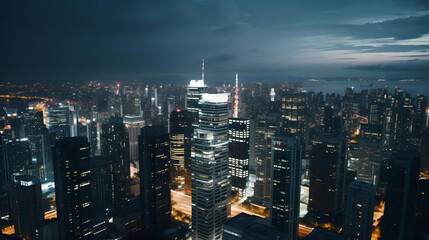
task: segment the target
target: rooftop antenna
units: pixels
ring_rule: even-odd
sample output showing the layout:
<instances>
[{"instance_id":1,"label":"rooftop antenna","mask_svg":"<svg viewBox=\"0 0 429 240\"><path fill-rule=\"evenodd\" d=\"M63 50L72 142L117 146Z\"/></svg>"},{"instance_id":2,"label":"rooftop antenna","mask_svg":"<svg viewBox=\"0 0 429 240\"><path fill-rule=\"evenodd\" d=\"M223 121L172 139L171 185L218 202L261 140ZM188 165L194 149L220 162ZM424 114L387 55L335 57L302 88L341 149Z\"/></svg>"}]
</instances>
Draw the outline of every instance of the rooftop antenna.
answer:
<instances>
[{"instance_id":1,"label":"rooftop antenna","mask_svg":"<svg viewBox=\"0 0 429 240\"><path fill-rule=\"evenodd\" d=\"M233 116L234 118L238 118L239 96L239 92L238 77L238 73L236 73L236 83L235 92L234 101L235 99L234 104L234 109Z\"/></svg>"},{"instance_id":2,"label":"rooftop antenna","mask_svg":"<svg viewBox=\"0 0 429 240\"><path fill-rule=\"evenodd\" d=\"M204 56L202 59L202 81L204 85Z\"/></svg>"}]
</instances>

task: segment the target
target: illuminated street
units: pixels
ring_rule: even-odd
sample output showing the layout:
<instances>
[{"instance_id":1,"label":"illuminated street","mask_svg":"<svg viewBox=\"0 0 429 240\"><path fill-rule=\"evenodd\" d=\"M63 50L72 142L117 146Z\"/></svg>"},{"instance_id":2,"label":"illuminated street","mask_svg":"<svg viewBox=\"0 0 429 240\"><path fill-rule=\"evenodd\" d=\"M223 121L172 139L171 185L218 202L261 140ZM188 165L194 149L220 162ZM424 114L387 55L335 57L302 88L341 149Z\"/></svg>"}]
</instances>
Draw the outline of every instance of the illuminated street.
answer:
<instances>
[{"instance_id":1,"label":"illuminated street","mask_svg":"<svg viewBox=\"0 0 429 240\"><path fill-rule=\"evenodd\" d=\"M192 215L192 211L191 206L192 201L190 196L186 195L182 192L181 191L171 190L171 196L173 204L173 208L182 212L188 215ZM264 217L264 216L244 209L238 206L243 201L240 201L233 204L232 203L231 210L231 217L233 217L241 213L245 213L251 215L255 215L260 217ZM302 225L299 225L299 234L298 232L299 237L304 237L308 235L313 229Z\"/></svg>"}]
</instances>

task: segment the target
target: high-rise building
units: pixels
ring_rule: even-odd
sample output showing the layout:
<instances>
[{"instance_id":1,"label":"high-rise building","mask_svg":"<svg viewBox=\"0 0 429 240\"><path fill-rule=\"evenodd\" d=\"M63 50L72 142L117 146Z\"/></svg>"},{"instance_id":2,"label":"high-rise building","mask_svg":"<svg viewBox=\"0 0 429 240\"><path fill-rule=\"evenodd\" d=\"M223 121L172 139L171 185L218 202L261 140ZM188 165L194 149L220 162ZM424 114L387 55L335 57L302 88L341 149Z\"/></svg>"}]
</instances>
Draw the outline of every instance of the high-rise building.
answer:
<instances>
[{"instance_id":1,"label":"high-rise building","mask_svg":"<svg viewBox=\"0 0 429 240\"><path fill-rule=\"evenodd\" d=\"M338 217L338 213L342 210L342 206L345 183L345 175L347 167L346 162L346 155L347 151L346 146L346 141L344 137L341 136L337 137L323 137L317 140L313 140L312 143L310 157L310 182L309 195L308 212L314 217L323 221L330 221L334 220Z\"/></svg>"},{"instance_id":2,"label":"high-rise building","mask_svg":"<svg viewBox=\"0 0 429 240\"><path fill-rule=\"evenodd\" d=\"M91 145L91 157L98 156L100 155L100 138L99 133L100 131L98 122L94 119L90 120L87 120L86 127L87 137Z\"/></svg>"},{"instance_id":3,"label":"high-rise building","mask_svg":"<svg viewBox=\"0 0 429 240\"><path fill-rule=\"evenodd\" d=\"M198 112L199 106L199 102L201 99L201 97L204 92L206 88L205 83L204 85L204 80L191 80L188 86L187 87L187 91L185 104L185 108L189 110L190 111Z\"/></svg>"},{"instance_id":4,"label":"high-rise building","mask_svg":"<svg viewBox=\"0 0 429 240\"><path fill-rule=\"evenodd\" d=\"M415 216L417 193L418 189L420 157L418 153L406 151L401 151L396 154L391 162L391 166L389 170L389 176L387 182L386 199L386 203L381 230L381 240L394 239L413 239L413 233Z\"/></svg>"},{"instance_id":5,"label":"high-rise building","mask_svg":"<svg viewBox=\"0 0 429 240\"><path fill-rule=\"evenodd\" d=\"M378 186L380 176L380 172L382 140L382 125L361 124L358 155L359 160L357 166L357 179L366 182L371 183L376 186Z\"/></svg>"},{"instance_id":6,"label":"high-rise building","mask_svg":"<svg viewBox=\"0 0 429 240\"><path fill-rule=\"evenodd\" d=\"M272 226L288 233L289 239L293 240L298 239L298 234L300 198L301 161L301 145L299 137L291 137L275 136L272 140L271 189L270 206L270 214Z\"/></svg>"},{"instance_id":7,"label":"high-rise building","mask_svg":"<svg viewBox=\"0 0 429 240\"><path fill-rule=\"evenodd\" d=\"M25 173L25 169L32 161L31 148L29 138L23 138L21 139L14 139L6 140L5 144L6 150L6 154L7 164L6 162L7 170L7 178L10 184L13 180L13 176Z\"/></svg>"},{"instance_id":8,"label":"high-rise building","mask_svg":"<svg viewBox=\"0 0 429 240\"><path fill-rule=\"evenodd\" d=\"M192 157L192 217L193 239L221 239L222 235L222 227L227 218L230 214L230 198L231 188L228 164L228 94L225 93L221 94L203 94L200 101L199 126L195 129L194 133Z\"/></svg>"},{"instance_id":9,"label":"high-rise building","mask_svg":"<svg viewBox=\"0 0 429 240\"><path fill-rule=\"evenodd\" d=\"M171 216L170 181L170 158L169 135L165 131L163 126L158 125L156 126L147 126L141 129L141 134L139 138L140 163L140 184L141 214L142 231L149 236L154 236L170 226Z\"/></svg>"},{"instance_id":10,"label":"high-rise building","mask_svg":"<svg viewBox=\"0 0 429 240\"><path fill-rule=\"evenodd\" d=\"M141 128L145 126L145 122L142 115L126 115L123 120L125 125L126 137L126 138L128 142L128 147L129 153L127 154L129 157L129 162L133 167L131 168L137 169L135 170L139 169L139 151L138 138L141 133ZM130 173L132 176L133 172L132 174L130 170Z\"/></svg>"},{"instance_id":11,"label":"high-rise building","mask_svg":"<svg viewBox=\"0 0 429 240\"><path fill-rule=\"evenodd\" d=\"M346 118L347 119L351 118L351 117L353 113L353 109L354 93L354 89L353 87L351 88L347 88L345 92L345 94L343 100L342 116Z\"/></svg>"},{"instance_id":12,"label":"high-rise building","mask_svg":"<svg viewBox=\"0 0 429 240\"><path fill-rule=\"evenodd\" d=\"M43 223L44 219L44 214L42 206L42 194L41 185L39 179L33 176L27 175L20 175L15 177L14 182L14 186L12 191L11 198L12 217L14 221L15 231L17 234L19 236L26 239L34 239L33 236L35 230Z\"/></svg>"},{"instance_id":13,"label":"high-rise building","mask_svg":"<svg viewBox=\"0 0 429 240\"><path fill-rule=\"evenodd\" d=\"M199 102L206 88L206 86L204 80L204 57L202 60L202 76L201 80L191 80L188 86L187 85L187 90L185 104L185 108L189 110L190 111L198 112L199 106Z\"/></svg>"},{"instance_id":14,"label":"high-rise building","mask_svg":"<svg viewBox=\"0 0 429 240\"><path fill-rule=\"evenodd\" d=\"M187 110L176 109L170 113L170 152L172 168L173 183L176 187L180 186L184 176L184 185L186 195L191 195L191 151L193 132L194 127L193 125L196 121L197 117L197 113Z\"/></svg>"},{"instance_id":15,"label":"high-rise building","mask_svg":"<svg viewBox=\"0 0 429 240\"><path fill-rule=\"evenodd\" d=\"M305 138L306 128L306 123L307 101L307 94L303 92L301 93L289 93L282 97L282 114L280 124L280 134L289 136L292 135L296 135L300 137L303 145L305 144L306 136Z\"/></svg>"},{"instance_id":16,"label":"high-rise building","mask_svg":"<svg viewBox=\"0 0 429 240\"><path fill-rule=\"evenodd\" d=\"M59 104L48 106L47 113L47 127L50 132L55 131L61 131L64 138L65 137L71 137L78 136L77 125L79 117L79 109L77 106L67 105L60 103Z\"/></svg>"},{"instance_id":17,"label":"high-rise building","mask_svg":"<svg viewBox=\"0 0 429 240\"><path fill-rule=\"evenodd\" d=\"M249 146L250 140L250 133L251 123L250 119L238 118L230 118L229 121L228 133L229 139L229 169L231 176L231 185L233 193L238 193L238 197L241 198L247 196L246 188L249 176L249 162L250 150Z\"/></svg>"},{"instance_id":18,"label":"high-rise building","mask_svg":"<svg viewBox=\"0 0 429 240\"><path fill-rule=\"evenodd\" d=\"M371 102L369 105L369 112L368 123L378 125L383 124L383 105L381 102L375 101L376 102Z\"/></svg>"},{"instance_id":19,"label":"high-rise building","mask_svg":"<svg viewBox=\"0 0 429 240\"><path fill-rule=\"evenodd\" d=\"M126 137L125 126L122 118L117 118L111 117L108 123L102 125L101 147L102 149L102 156L105 158L107 166L108 184L107 203L112 206L117 206L122 201L126 199L129 193L130 189L129 179L130 175L130 165L128 153L128 143Z\"/></svg>"},{"instance_id":20,"label":"high-rise building","mask_svg":"<svg viewBox=\"0 0 429 240\"><path fill-rule=\"evenodd\" d=\"M93 234L92 229L93 228L91 215L92 211L90 159L90 147L87 138L83 137L74 137L72 138L65 138L58 141L55 146L53 156L54 162L55 184L55 191L58 219L59 233L60 239L64 240L85 239L92 239Z\"/></svg>"},{"instance_id":21,"label":"high-rise building","mask_svg":"<svg viewBox=\"0 0 429 240\"><path fill-rule=\"evenodd\" d=\"M256 180L254 186L254 198L268 203L270 195L270 182L271 154L271 140L273 136L277 133L279 117L278 115L259 115L255 121L255 160Z\"/></svg>"},{"instance_id":22,"label":"high-rise building","mask_svg":"<svg viewBox=\"0 0 429 240\"><path fill-rule=\"evenodd\" d=\"M345 209L343 224L343 229L342 231L343 235L349 236L353 239L366 240L371 240L375 199L376 187L370 183L363 182L354 180L346 189L344 209Z\"/></svg>"}]
</instances>

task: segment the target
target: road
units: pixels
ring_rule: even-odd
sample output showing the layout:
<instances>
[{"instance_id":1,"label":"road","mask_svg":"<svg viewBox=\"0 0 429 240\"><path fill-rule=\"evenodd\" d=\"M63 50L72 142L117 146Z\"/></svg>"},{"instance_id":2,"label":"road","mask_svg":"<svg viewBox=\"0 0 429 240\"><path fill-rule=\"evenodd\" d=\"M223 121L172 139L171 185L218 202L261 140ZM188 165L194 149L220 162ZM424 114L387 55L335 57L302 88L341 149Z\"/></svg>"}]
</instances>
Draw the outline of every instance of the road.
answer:
<instances>
[{"instance_id":1,"label":"road","mask_svg":"<svg viewBox=\"0 0 429 240\"><path fill-rule=\"evenodd\" d=\"M171 198L176 204L173 205L173 208L182 212L188 215L192 215L192 209L191 205L192 201L191 197L185 194L181 191L179 191L171 190ZM264 218L264 216L254 213L244 209L240 208L239 205L242 201L232 204L231 209L231 217L233 217L237 215L242 212L251 215L255 215ZM298 235L302 238L308 235L313 229L314 228L310 228L303 225L299 225Z\"/></svg>"}]
</instances>

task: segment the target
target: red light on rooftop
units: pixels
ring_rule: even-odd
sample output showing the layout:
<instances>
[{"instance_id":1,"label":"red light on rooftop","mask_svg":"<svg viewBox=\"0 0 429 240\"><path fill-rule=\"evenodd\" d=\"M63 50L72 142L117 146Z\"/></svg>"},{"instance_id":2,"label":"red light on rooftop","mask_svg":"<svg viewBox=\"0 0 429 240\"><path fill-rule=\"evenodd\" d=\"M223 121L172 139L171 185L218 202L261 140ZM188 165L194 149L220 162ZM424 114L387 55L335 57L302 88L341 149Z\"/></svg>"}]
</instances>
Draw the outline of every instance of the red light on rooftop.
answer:
<instances>
[{"instance_id":1,"label":"red light on rooftop","mask_svg":"<svg viewBox=\"0 0 429 240\"><path fill-rule=\"evenodd\" d=\"M176 112L180 112L182 111L178 108L177 110L176 108Z\"/></svg>"}]
</instances>

